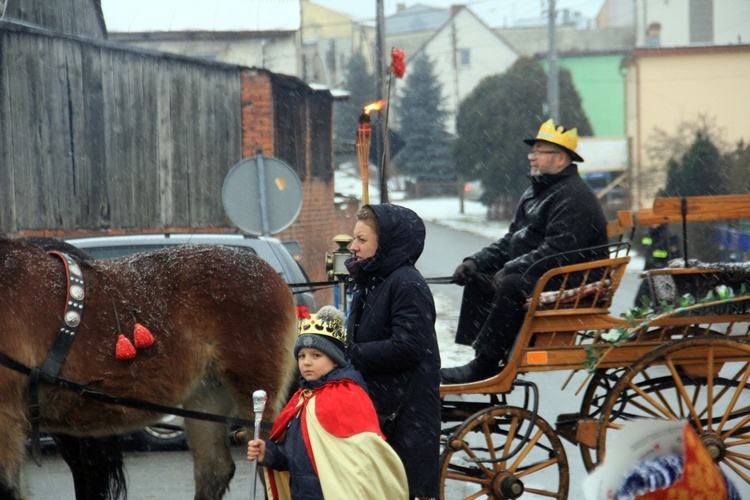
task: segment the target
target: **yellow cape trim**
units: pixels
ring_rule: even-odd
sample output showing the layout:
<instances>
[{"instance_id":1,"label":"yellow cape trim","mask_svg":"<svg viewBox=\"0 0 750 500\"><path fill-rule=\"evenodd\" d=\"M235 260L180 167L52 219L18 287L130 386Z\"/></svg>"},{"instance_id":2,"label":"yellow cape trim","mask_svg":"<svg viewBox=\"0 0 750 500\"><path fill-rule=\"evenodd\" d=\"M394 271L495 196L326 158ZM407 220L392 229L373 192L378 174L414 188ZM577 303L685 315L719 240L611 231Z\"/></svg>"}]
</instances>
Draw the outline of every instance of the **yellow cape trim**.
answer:
<instances>
[{"instance_id":1,"label":"yellow cape trim","mask_svg":"<svg viewBox=\"0 0 750 500\"><path fill-rule=\"evenodd\" d=\"M314 459L324 496L326 500L349 500L354 499L371 500L395 500L408 498L408 484L403 464L393 449L375 432L362 432L347 438L336 437L325 430L317 419L315 409L315 397L307 403L306 421L311 447L314 452Z\"/></svg>"}]
</instances>

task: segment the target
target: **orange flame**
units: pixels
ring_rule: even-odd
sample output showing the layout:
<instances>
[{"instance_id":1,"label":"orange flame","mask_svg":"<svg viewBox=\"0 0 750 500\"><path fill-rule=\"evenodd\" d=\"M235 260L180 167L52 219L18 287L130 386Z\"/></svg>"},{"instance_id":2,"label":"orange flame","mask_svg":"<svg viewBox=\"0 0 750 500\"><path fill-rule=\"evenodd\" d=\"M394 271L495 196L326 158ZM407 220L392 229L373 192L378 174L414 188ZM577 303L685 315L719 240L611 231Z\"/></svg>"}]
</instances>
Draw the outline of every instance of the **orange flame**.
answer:
<instances>
[{"instance_id":1,"label":"orange flame","mask_svg":"<svg viewBox=\"0 0 750 500\"><path fill-rule=\"evenodd\" d=\"M364 113L368 115L369 115L371 111L377 111L384 107L386 105L387 101L383 100L380 100L373 103L369 104L364 107Z\"/></svg>"}]
</instances>

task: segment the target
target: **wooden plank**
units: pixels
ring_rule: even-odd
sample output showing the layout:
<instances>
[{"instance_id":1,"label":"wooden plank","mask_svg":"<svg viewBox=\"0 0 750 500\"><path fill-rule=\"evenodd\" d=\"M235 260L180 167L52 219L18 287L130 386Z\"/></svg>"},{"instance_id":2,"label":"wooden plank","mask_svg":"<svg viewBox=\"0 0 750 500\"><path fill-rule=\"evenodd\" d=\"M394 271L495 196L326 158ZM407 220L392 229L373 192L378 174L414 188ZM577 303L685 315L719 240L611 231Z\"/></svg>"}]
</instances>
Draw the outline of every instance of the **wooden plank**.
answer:
<instances>
[{"instance_id":1,"label":"wooden plank","mask_svg":"<svg viewBox=\"0 0 750 500\"><path fill-rule=\"evenodd\" d=\"M79 139L84 144L79 163L81 173L76 180L81 191L80 195L83 200L78 227L96 229L109 227L108 186L106 171L106 136L103 81L102 60L107 58L105 52L96 47L82 45L82 66L80 90L82 106L81 132L84 136Z\"/></svg>"},{"instance_id":2,"label":"wooden plank","mask_svg":"<svg viewBox=\"0 0 750 500\"><path fill-rule=\"evenodd\" d=\"M158 94L158 60L150 58L140 57L139 61L140 83L140 97L142 101L141 112L142 117L140 138L142 142L144 164L141 170L140 188L138 192L140 211L140 215L145 227L163 227L160 218L159 176L158 165L159 135L158 131L159 123L159 114L157 106Z\"/></svg>"},{"instance_id":3,"label":"wooden plank","mask_svg":"<svg viewBox=\"0 0 750 500\"><path fill-rule=\"evenodd\" d=\"M625 210L621 210L617 212L617 221L621 227L631 229L635 226L635 223L632 212Z\"/></svg>"},{"instance_id":4,"label":"wooden plank","mask_svg":"<svg viewBox=\"0 0 750 500\"><path fill-rule=\"evenodd\" d=\"M642 226L647 225L661 224L678 223L682 221L681 217L666 215L655 214L652 208L645 208L637 211L633 216L636 225Z\"/></svg>"},{"instance_id":5,"label":"wooden plank","mask_svg":"<svg viewBox=\"0 0 750 500\"><path fill-rule=\"evenodd\" d=\"M216 165L210 165L218 158L213 154L215 145L210 139L213 126L212 119L214 115L210 105L210 96L216 75L208 71L201 71L196 81L196 90L192 97L196 101L196 107L201 111L194 123L194 140L193 145L197 151L195 169L192 174L197 182L194 189L195 197L192 203L191 225L204 226L209 224L212 201L220 204L220 200L214 194L221 189L221 184L216 183L212 173L219 170Z\"/></svg>"},{"instance_id":6,"label":"wooden plank","mask_svg":"<svg viewBox=\"0 0 750 500\"><path fill-rule=\"evenodd\" d=\"M14 149L14 128L9 124L14 123L12 117L12 112L16 103L16 97L12 92L14 79L9 76L14 75L13 68L15 58L10 49L17 38L17 35L2 31L0 35L0 116L9 118L0 120L0 231L7 232L14 232L16 219L15 208L15 185L13 164L17 156Z\"/></svg>"},{"instance_id":7,"label":"wooden plank","mask_svg":"<svg viewBox=\"0 0 750 500\"><path fill-rule=\"evenodd\" d=\"M750 195L719 195L715 196L697 196L684 198L687 202L686 221L703 221L737 219L750 217ZM653 204L653 214L665 216L682 220L682 198L657 198Z\"/></svg>"},{"instance_id":8,"label":"wooden plank","mask_svg":"<svg viewBox=\"0 0 750 500\"><path fill-rule=\"evenodd\" d=\"M66 158L61 159L62 164L57 172L61 175L59 191L54 182L53 169L55 169L55 157L61 148L59 140L61 135L69 137L68 128L65 120L61 118L61 108L64 103L60 81L64 76L64 55L61 50L61 44L52 39L46 39L39 36L38 41L39 52L38 56L41 91L42 95L36 98L41 100L40 119L36 124L39 133L41 149L46 154L38 155L35 167L38 171L38 184L39 194L42 200L43 212L37 212L38 217L34 222L32 229L50 228L57 228L55 216L60 209L59 202L59 192L67 190L67 180L65 174L69 169Z\"/></svg>"},{"instance_id":9,"label":"wooden plank","mask_svg":"<svg viewBox=\"0 0 750 500\"><path fill-rule=\"evenodd\" d=\"M86 132L85 109L83 99L84 93L82 70L83 72L83 56L82 51L83 45L67 42L65 46L66 67L67 69L66 78L69 115L68 120L70 131L69 141L71 168L69 198L64 199L66 217L62 227L74 227L87 217L89 210L89 200L90 194L87 181L88 176L86 148Z\"/></svg>"},{"instance_id":10,"label":"wooden plank","mask_svg":"<svg viewBox=\"0 0 750 500\"><path fill-rule=\"evenodd\" d=\"M132 174L129 180L130 188L131 209L127 216L129 227L142 228L154 227L156 223L153 217L154 212L151 208L152 204L158 202L154 197L150 188L155 185L153 151L153 128L149 126L153 113L153 109L146 97L146 78L143 65L144 57L137 56L128 58L130 71L127 83L128 87L129 102L138 102L139 106L129 113L128 122L131 128L127 148L128 154L133 160Z\"/></svg>"},{"instance_id":11,"label":"wooden plank","mask_svg":"<svg viewBox=\"0 0 750 500\"><path fill-rule=\"evenodd\" d=\"M158 141L157 146L157 161L159 209L160 215L159 221L162 227L174 226L174 201L175 197L173 184L174 172L174 161L171 144L172 130L172 123L170 119L170 79L167 71L160 71L157 64L154 68L156 80L156 113Z\"/></svg>"},{"instance_id":12,"label":"wooden plank","mask_svg":"<svg viewBox=\"0 0 750 500\"><path fill-rule=\"evenodd\" d=\"M28 99L27 104L31 110L28 120L25 124L29 132L24 159L18 166L16 173L23 181L18 187L17 195L19 222L20 228L34 228L39 226L38 222L49 210L46 200L42 179L43 167L39 159L39 152L44 150L46 146L40 136L42 127L40 125L45 119L45 107L49 105L45 87L44 52L42 48L43 42L37 38L32 38L26 46L27 51L24 55L26 66L26 75L25 88L18 95L23 95Z\"/></svg>"},{"instance_id":13,"label":"wooden plank","mask_svg":"<svg viewBox=\"0 0 750 500\"><path fill-rule=\"evenodd\" d=\"M102 201L106 205L107 210L102 219L103 226L107 228L121 228L123 205L121 191L124 181L124 176L123 172L128 166L124 148L122 144L122 134L121 130L123 123L119 111L122 107L122 90L117 81L118 73L125 73L125 68L120 65L118 52L108 50L102 63L103 83L104 121L105 144L104 161L106 166L104 172L104 180L106 184L106 199Z\"/></svg>"},{"instance_id":14,"label":"wooden plank","mask_svg":"<svg viewBox=\"0 0 750 500\"><path fill-rule=\"evenodd\" d=\"M607 226L607 234L609 238L620 236L624 234L629 231L629 228L622 225L619 220L611 220L613 221L608 221Z\"/></svg>"}]
</instances>

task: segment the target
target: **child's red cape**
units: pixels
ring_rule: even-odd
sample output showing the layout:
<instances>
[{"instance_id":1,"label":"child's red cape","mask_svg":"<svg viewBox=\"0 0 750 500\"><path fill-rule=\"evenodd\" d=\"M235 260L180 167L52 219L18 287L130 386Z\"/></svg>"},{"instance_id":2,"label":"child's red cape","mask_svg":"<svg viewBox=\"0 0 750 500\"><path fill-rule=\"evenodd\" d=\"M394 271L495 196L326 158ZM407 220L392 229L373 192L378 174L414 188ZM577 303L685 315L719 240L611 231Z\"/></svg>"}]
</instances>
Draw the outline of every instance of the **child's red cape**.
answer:
<instances>
[{"instance_id":1,"label":"child's red cape","mask_svg":"<svg viewBox=\"0 0 750 500\"><path fill-rule=\"evenodd\" d=\"M329 382L313 391L299 389L278 416L271 431L271 441L281 442L290 421L301 412L301 427L306 448L314 468L320 479L325 499L404 499L408 497L408 487L403 465L397 455L385 441L380 429L376 412L368 395L359 385L348 379ZM290 499L288 480L288 473L266 469L266 483L269 499L278 500Z\"/></svg>"}]
</instances>

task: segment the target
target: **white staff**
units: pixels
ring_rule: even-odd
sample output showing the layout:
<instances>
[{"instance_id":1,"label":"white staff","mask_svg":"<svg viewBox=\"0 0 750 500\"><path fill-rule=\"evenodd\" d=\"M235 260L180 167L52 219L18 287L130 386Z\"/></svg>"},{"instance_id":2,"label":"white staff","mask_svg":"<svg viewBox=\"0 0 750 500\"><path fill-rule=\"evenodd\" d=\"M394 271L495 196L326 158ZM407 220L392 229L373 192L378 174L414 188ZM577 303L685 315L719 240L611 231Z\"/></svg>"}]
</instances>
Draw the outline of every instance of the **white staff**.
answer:
<instances>
[{"instance_id":1,"label":"white staff","mask_svg":"<svg viewBox=\"0 0 750 500\"><path fill-rule=\"evenodd\" d=\"M253 407L255 415L254 436L254 440L258 440L260 436L260 430L263 413L267 399L267 393L263 390L258 390L253 393ZM252 476L253 478L251 494L251 499L255 500L256 496L255 492L257 483L257 459L252 462Z\"/></svg>"}]
</instances>

